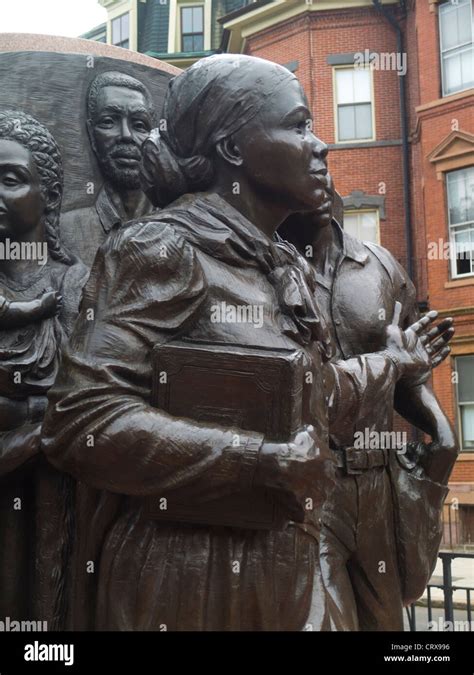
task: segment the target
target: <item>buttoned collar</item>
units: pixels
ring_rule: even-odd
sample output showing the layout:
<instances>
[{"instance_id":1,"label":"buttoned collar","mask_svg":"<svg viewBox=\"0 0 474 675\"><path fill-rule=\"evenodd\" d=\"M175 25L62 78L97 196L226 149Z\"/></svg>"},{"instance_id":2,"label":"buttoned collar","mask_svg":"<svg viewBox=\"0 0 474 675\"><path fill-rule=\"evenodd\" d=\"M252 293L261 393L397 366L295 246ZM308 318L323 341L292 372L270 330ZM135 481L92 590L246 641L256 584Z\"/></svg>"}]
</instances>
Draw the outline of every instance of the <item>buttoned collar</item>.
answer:
<instances>
[{"instance_id":1,"label":"buttoned collar","mask_svg":"<svg viewBox=\"0 0 474 675\"><path fill-rule=\"evenodd\" d=\"M96 202L95 207L100 221L105 232L109 233L111 229L122 224L128 220L130 220L127 216L123 208L118 211L111 199L104 184L100 190ZM148 215L152 212L153 208L150 202L146 199L144 208L135 214L134 219Z\"/></svg>"},{"instance_id":2,"label":"buttoned collar","mask_svg":"<svg viewBox=\"0 0 474 675\"><path fill-rule=\"evenodd\" d=\"M368 255L367 250L363 243L347 233L342 229L337 220L333 218L332 223L332 228L335 240L341 253L336 268L331 277L322 274L315 268L316 279L318 284L329 292L331 291L335 277L337 274L337 270L342 262L347 258L354 261L363 266L368 262Z\"/></svg>"},{"instance_id":3,"label":"buttoned collar","mask_svg":"<svg viewBox=\"0 0 474 675\"><path fill-rule=\"evenodd\" d=\"M342 254L344 258L349 258L362 265L366 264L369 258L367 249L361 241L344 231L336 219L333 218L332 224L333 228L339 238L342 246Z\"/></svg>"}]
</instances>

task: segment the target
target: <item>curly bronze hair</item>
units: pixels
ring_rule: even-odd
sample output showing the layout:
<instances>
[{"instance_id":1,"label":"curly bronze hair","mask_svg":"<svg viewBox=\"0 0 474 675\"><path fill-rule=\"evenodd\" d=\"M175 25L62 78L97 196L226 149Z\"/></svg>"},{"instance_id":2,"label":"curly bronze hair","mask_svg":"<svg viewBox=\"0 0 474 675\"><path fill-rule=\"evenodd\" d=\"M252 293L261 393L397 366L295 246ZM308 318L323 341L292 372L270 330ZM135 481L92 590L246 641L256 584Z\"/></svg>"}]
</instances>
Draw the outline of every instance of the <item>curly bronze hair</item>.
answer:
<instances>
[{"instance_id":1,"label":"curly bronze hair","mask_svg":"<svg viewBox=\"0 0 474 675\"><path fill-rule=\"evenodd\" d=\"M0 139L13 141L17 142L31 152L40 180L40 189L46 204L44 218L46 239L48 244L48 249L53 259L63 262L69 265L73 263L73 258L61 245L59 235L59 221L61 206L63 186L63 173L61 155L59 147L52 135L44 125L30 115L22 111L14 110L0 110ZM60 197L57 204L49 206L49 192L53 185L59 186Z\"/></svg>"}]
</instances>

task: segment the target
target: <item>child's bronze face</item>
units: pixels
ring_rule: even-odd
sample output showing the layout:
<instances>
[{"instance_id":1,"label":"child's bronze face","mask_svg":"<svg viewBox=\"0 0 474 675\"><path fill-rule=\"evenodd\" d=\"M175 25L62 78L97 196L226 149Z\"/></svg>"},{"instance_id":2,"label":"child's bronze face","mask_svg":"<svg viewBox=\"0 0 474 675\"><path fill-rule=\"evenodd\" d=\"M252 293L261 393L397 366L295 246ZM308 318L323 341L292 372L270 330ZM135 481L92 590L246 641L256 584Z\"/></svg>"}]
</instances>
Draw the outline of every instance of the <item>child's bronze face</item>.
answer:
<instances>
[{"instance_id":1,"label":"child's bronze face","mask_svg":"<svg viewBox=\"0 0 474 675\"><path fill-rule=\"evenodd\" d=\"M8 239L19 241L29 241L34 239L33 232L39 223L45 209L45 202L41 193L40 180L32 154L18 142L4 139L0 139L0 240Z\"/></svg>"}]
</instances>

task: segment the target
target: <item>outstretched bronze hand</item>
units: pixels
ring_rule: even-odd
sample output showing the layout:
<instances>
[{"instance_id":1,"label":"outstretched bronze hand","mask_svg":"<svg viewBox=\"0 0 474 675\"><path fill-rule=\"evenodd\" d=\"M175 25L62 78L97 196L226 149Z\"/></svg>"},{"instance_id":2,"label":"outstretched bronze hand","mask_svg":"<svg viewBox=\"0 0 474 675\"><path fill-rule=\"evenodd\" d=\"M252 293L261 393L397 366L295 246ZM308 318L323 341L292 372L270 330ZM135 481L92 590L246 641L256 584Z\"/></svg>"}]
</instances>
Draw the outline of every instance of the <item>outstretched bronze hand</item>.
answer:
<instances>
[{"instance_id":1,"label":"outstretched bronze hand","mask_svg":"<svg viewBox=\"0 0 474 675\"><path fill-rule=\"evenodd\" d=\"M449 353L451 349L447 345L453 334L452 319L445 319L433 328L432 324L439 314L435 311L430 311L404 331L399 327L402 305L397 300L395 307L392 323L386 329L387 336L385 353L392 359L399 369L399 377L414 386L425 382L429 377L432 369L439 365Z\"/></svg>"}]
</instances>

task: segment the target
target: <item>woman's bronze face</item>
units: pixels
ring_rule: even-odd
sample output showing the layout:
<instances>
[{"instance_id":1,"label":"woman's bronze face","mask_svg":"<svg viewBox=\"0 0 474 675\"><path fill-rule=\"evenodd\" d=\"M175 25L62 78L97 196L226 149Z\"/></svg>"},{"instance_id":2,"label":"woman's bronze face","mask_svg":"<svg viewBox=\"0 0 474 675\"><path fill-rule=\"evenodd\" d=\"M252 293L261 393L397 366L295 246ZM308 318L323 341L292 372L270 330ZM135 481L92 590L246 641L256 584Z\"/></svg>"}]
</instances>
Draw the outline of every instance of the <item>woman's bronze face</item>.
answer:
<instances>
[{"instance_id":1,"label":"woman's bronze face","mask_svg":"<svg viewBox=\"0 0 474 675\"><path fill-rule=\"evenodd\" d=\"M294 212L314 210L321 206L327 197L326 190L328 186L326 157L328 149L326 145L312 133L312 120L306 99L300 85L297 80L292 80L279 88L256 117L233 136L242 158L242 169L251 184Z\"/></svg>"},{"instance_id":2,"label":"woman's bronze face","mask_svg":"<svg viewBox=\"0 0 474 675\"><path fill-rule=\"evenodd\" d=\"M38 224L45 210L45 202L41 193L39 176L31 152L19 143L11 140L0 139L0 239L23 240Z\"/></svg>"}]
</instances>

